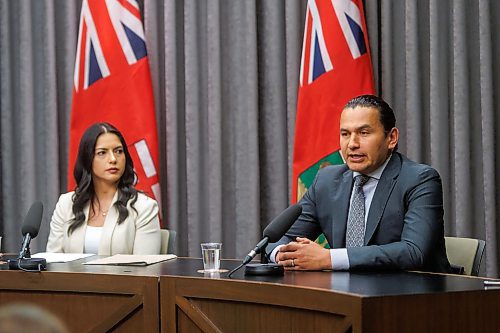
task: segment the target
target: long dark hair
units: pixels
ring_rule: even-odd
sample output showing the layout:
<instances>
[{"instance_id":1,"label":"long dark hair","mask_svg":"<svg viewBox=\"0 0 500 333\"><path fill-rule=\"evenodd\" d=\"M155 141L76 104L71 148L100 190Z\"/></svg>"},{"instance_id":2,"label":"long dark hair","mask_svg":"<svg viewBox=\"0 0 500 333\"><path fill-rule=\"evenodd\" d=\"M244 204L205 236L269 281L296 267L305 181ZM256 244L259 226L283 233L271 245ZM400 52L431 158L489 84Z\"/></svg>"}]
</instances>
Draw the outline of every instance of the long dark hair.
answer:
<instances>
[{"instance_id":1,"label":"long dark hair","mask_svg":"<svg viewBox=\"0 0 500 333\"><path fill-rule=\"evenodd\" d=\"M135 182L137 178L135 173L132 159L123 136L113 125L105 122L92 124L84 133L79 145L77 158L73 173L77 185L73 197L72 196L74 217L68 230L68 235L85 222L84 206L88 203L92 203L96 198L95 191L92 180L92 164L95 152L95 147L98 137L105 133L110 133L114 134L119 138L123 148L126 160L124 172L118 183L118 198L113 206L119 211L118 224L122 223L128 216L127 203L131 200L131 206L135 211L134 204L137 200L138 192L134 187Z\"/></svg>"}]
</instances>

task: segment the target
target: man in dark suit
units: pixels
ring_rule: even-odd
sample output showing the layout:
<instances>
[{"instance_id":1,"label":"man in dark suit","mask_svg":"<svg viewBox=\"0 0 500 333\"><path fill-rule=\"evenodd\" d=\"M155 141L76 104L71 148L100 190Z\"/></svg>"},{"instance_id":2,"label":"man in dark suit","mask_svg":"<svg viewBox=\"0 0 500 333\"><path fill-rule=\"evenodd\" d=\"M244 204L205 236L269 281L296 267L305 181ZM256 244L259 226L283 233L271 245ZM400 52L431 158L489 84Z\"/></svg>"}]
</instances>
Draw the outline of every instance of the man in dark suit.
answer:
<instances>
[{"instance_id":1,"label":"man in dark suit","mask_svg":"<svg viewBox=\"0 0 500 333\"><path fill-rule=\"evenodd\" d=\"M415 163L396 151L399 133L393 111L387 103L380 98L370 95L363 95L350 100L342 112L340 120L340 143L342 155L346 164L325 167L319 171L313 183L300 201L303 209L302 214L280 241L269 245L267 250L271 260L283 265L288 270L317 270L324 269L345 270L368 269L392 269L421 270L437 272L450 272L450 266L446 254L444 238L442 185L438 172L429 166ZM320 233L324 233L332 249L325 249L313 241Z\"/></svg>"}]
</instances>

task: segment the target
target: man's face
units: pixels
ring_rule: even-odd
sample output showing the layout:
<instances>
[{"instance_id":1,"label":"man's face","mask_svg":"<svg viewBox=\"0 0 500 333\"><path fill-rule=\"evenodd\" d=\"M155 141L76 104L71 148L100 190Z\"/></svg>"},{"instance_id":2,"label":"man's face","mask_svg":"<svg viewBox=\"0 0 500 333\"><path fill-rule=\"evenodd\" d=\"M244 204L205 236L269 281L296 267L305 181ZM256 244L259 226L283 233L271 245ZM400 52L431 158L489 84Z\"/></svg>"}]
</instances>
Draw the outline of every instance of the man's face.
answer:
<instances>
[{"instance_id":1,"label":"man's face","mask_svg":"<svg viewBox=\"0 0 500 333\"><path fill-rule=\"evenodd\" d=\"M383 164L398 141L398 128L394 128L385 136L384 129L379 117L379 112L376 108L370 107L357 107L344 109L341 115L340 122L340 143L342 154L348 166L352 171L356 171L364 174L368 174L374 171Z\"/></svg>"}]
</instances>

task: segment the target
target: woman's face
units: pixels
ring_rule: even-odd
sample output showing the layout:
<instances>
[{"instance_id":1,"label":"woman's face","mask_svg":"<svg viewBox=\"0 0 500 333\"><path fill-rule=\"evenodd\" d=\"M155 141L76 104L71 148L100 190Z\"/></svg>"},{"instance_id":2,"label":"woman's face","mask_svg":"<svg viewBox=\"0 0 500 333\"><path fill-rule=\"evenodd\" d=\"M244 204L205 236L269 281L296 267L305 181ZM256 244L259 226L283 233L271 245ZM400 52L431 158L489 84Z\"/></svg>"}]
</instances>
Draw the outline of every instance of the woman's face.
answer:
<instances>
[{"instance_id":1,"label":"woman's face","mask_svg":"<svg viewBox=\"0 0 500 333\"><path fill-rule=\"evenodd\" d=\"M92 174L93 182L102 182L112 184L117 184L125 171L126 161L124 150L124 148L118 136L112 133L104 133L99 136L96 143L92 165Z\"/></svg>"}]
</instances>

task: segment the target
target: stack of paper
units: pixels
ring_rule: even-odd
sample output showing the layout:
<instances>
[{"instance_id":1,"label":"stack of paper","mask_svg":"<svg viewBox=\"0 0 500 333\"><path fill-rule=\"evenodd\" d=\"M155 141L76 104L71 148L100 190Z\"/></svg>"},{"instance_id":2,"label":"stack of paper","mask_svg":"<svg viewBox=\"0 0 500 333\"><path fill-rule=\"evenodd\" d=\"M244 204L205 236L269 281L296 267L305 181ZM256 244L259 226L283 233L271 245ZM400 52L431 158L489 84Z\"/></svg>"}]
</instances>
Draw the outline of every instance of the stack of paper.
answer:
<instances>
[{"instance_id":1,"label":"stack of paper","mask_svg":"<svg viewBox=\"0 0 500 333\"><path fill-rule=\"evenodd\" d=\"M89 265L112 265L135 266L144 266L168 260L174 259L178 256L172 254L158 255L128 255L119 254L108 257L94 260L83 263Z\"/></svg>"},{"instance_id":2,"label":"stack of paper","mask_svg":"<svg viewBox=\"0 0 500 333\"><path fill-rule=\"evenodd\" d=\"M46 259L47 263L66 262L68 262L84 258L91 256L93 256L96 254L82 253L51 253L44 252L40 253L37 253L31 256L34 258L42 258Z\"/></svg>"}]
</instances>

